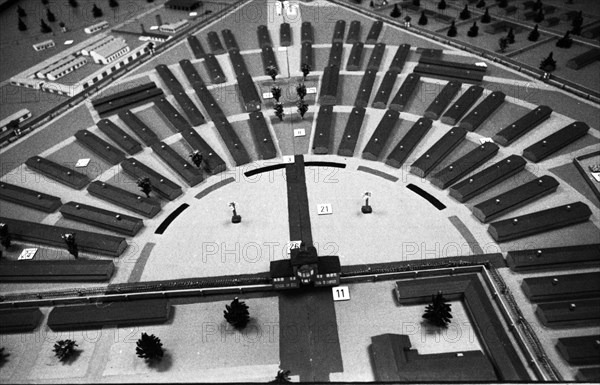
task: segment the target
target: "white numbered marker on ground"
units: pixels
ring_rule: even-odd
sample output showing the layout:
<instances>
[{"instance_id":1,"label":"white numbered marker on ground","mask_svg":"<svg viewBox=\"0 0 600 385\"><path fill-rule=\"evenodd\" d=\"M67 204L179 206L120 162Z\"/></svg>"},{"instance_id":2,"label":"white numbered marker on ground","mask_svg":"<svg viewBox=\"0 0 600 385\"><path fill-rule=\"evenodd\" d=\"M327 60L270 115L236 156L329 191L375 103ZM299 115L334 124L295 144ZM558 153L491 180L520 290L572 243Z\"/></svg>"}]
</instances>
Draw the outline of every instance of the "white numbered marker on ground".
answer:
<instances>
[{"instance_id":1,"label":"white numbered marker on ground","mask_svg":"<svg viewBox=\"0 0 600 385\"><path fill-rule=\"evenodd\" d=\"M33 259L38 249L36 248L24 248L18 258L18 260L29 260Z\"/></svg>"},{"instance_id":2,"label":"white numbered marker on ground","mask_svg":"<svg viewBox=\"0 0 600 385\"><path fill-rule=\"evenodd\" d=\"M190 11L189 16L194 17L198 15L197 12L191 12Z\"/></svg>"},{"instance_id":3,"label":"white numbered marker on ground","mask_svg":"<svg viewBox=\"0 0 600 385\"><path fill-rule=\"evenodd\" d=\"M69 45L73 44L74 41L72 40L66 40L64 43L64 45Z\"/></svg>"},{"instance_id":4,"label":"white numbered marker on ground","mask_svg":"<svg viewBox=\"0 0 600 385\"><path fill-rule=\"evenodd\" d=\"M299 128L301 129L294 129L294 136L297 137L302 137L306 135L305 129Z\"/></svg>"},{"instance_id":5,"label":"white numbered marker on ground","mask_svg":"<svg viewBox=\"0 0 600 385\"><path fill-rule=\"evenodd\" d=\"M332 287L333 300L336 301L345 301L350 300L350 296L349 289L347 286L338 286L336 287Z\"/></svg>"},{"instance_id":6,"label":"white numbered marker on ground","mask_svg":"<svg viewBox=\"0 0 600 385\"><path fill-rule=\"evenodd\" d=\"M79 168L83 167L87 167L90 161L90 158L81 158L83 159L79 159L76 164L75 167Z\"/></svg>"},{"instance_id":7,"label":"white numbered marker on ground","mask_svg":"<svg viewBox=\"0 0 600 385\"><path fill-rule=\"evenodd\" d=\"M316 87L307 87L306 91L308 95L309 94L316 94L317 90Z\"/></svg>"},{"instance_id":8,"label":"white numbered marker on ground","mask_svg":"<svg viewBox=\"0 0 600 385\"><path fill-rule=\"evenodd\" d=\"M327 215L332 214L332 207L330 203L325 203L327 204L318 204L317 207L318 215Z\"/></svg>"},{"instance_id":9,"label":"white numbered marker on ground","mask_svg":"<svg viewBox=\"0 0 600 385\"><path fill-rule=\"evenodd\" d=\"M285 155L287 156L283 156L283 162L286 163L294 163L294 156L292 155Z\"/></svg>"},{"instance_id":10,"label":"white numbered marker on ground","mask_svg":"<svg viewBox=\"0 0 600 385\"><path fill-rule=\"evenodd\" d=\"M479 139L479 140L481 144L487 143L490 142L488 143L493 143L493 139L492 138L488 138L484 137L482 138Z\"/></svg>"},{"instance_id":11,"label":"white numbered marker on ground","mask_svg":"<svg viewBox=\"0 0 600 385\"><path fill-rule=\"evenodd\" d=\"M150 30L158 30L159 28L159 26L150 26Z\"/></svg>"},{"instance_id":12,"label":"white numbered marker on ground","mask_svg":"<svg viewBox=\"0 0 600 385\"><path fill-rule=\"evenodd\" d=\"M299 249L302 241L300 240L296 240L298 241L293 241L289 242L286 246L287 251L286 249L288 255L290 254L292 249Z\"/></svg>"},{"instance_id":13,"label":"white numbered marker on ground","mask_svg":"<svg viewBox=\"0 0 600 385\"><path fill-rule=\"evenodd\" d=\"M273 96L271 92L265 92L262 94L263 98L264 99L268 99L273 98Z\"/></svg>"}]
</instances>

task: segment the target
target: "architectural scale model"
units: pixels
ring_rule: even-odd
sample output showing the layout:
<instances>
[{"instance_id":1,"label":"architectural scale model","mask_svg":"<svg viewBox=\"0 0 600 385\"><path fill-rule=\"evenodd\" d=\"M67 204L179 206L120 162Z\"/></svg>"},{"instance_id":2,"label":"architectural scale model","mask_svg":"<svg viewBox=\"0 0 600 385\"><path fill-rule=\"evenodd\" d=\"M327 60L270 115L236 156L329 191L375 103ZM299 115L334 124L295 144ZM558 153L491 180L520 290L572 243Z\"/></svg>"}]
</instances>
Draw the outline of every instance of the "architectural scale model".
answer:
<instances>
[{"instance_id":1,"label":"architectural scale model","mask_svg":"<svg viewBox=\"0 0 600 385\"><path fill-rule=\"evenodd\" d=\"M600 6L590 0L0 0L0 383L229 382L241 383L594 382L600 382Z\"/></svg>"}]
</instances>

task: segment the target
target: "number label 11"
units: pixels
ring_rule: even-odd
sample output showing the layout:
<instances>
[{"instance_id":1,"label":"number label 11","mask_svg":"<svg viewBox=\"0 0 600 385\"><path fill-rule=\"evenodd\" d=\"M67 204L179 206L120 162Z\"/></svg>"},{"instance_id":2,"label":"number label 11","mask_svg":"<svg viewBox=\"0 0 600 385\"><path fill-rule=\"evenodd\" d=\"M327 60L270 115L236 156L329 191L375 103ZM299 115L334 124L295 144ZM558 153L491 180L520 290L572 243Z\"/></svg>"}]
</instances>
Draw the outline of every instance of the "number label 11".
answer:
<instances>
[{"instance_id":1,"label":"number label 11","mask_svg":"<svg viewBox=\"0 0 600 385\"><path fill-rule=\"evenodd\" d=\"M343 301L350 300L350 295L348 286L339 286L335 287L332 287L333 300L336 301Z\"/></svg>"}]
</instances>

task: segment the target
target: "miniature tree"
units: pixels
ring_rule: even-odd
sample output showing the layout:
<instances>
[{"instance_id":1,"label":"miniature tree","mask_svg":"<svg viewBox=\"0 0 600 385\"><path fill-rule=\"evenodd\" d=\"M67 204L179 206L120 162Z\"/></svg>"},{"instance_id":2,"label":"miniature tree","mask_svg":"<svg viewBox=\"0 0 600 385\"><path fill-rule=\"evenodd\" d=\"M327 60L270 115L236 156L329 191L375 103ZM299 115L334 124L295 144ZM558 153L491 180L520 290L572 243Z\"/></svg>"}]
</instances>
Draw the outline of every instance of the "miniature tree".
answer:
<instances>
[{"instance_id":1,"label":"miniature tree","mask_svg":"<svg viewBox=\"0 0 600 385\"><path fill-rule=\"evenodd\" d=\"M480 0L476 5L477 8L482 8L486 6L486 2L484 0Z\"/></svg>"},{"instance_id":2,"label":"miniature tree","mask_svg":"<svg viewBox=\"0 0 600 385\"><path fill-rule=\"evenodd\" d=\"M423 318L427 319L431 323L437 326L446 328L451 321L452 316L451 313L451 305L447 303L445 298L443 296L441 291L436 295L432 295L432 304L427 305Z\"/></svg>"},{"instance_id":3,"label":"miniature tree","mask_svg":"<svg viewBox=\"0 0 600 385\"><path fill-rule=\"evenodd\" d=\"M479 27L477 25L475 21L472 26L467 33L468 36L471 37L476 37L478 34Z\"/></svg>"},{"instance_id":4,"label":"miniature tree","mask_svg":"<svg viewBox=\"0 0 600 385\"><path fill-rule=\"evenodd\" d=\"M422 11L421 15L418 21L418 24L421 25L427 25L428 21L428 19L426 15L425 16L425 11Z\"/></svg>"},{"instance_id":5,"label":"miniature tree","mask_svg":"<svg viewBox=\"0 0 600 385\"><path fill-rule=\"evenodd\" d=\"M76 235L73 233L68 233L61 235L61 238L66 242L68 252L76 258L78 258L78 246L76 242Z\"/></svg>"},{"instance_id":6,"label":"miniature tree","mask_svg":"<svg viewBox=\"0 0 600 385\"><path fill-rule=\"evenodd\" d=\"M394 4L393 10L391 11L390 16L394 18L399 18L401 16L401 12L399 6L398 8L398 4Z\"/></svg>"},{"instance_id":7,"label":"miniature tree","mask_svg":"<svg viewBox=\"0 0 600 385\"><path fill-rule=\"evenodd\" d=\"M302 120L307 110L308 112L308 104L306 103L301 99L297 101L297 109L299 114L300 114Z\"/></svg>"},{"instance_id":8,"label":"miniature tree","mask_svg":"<svg viewBox=\"0 0 600 385\"><path fill-rule=\"evenodd\" d=\"M93 4L92 13L92 14L94 18L98 18L103 16L103 11L95 4Z\"/></svg>"},{"instance_id":9,"label":"miniature tree","mask_svg":"<svg viewBox=\"0 0 600 385\"><path fill-rule=\"evenodd\" d=\"M538 23L542 22L545 18L544 14L542 9L540 8L534 18L534 22Z\"/></svg>"},{"instance_id":10,"label":"miniature tree","mask_svg":"<svg viewBox=\"0 0 600 385\"><path fill-rule=\"evenodd\" d=\"M413 6L420 7L420 0L412 0L412 2Z\"/></svg>"},{"instance_id":11,"label":"miniature tree","mask_svg":"<svg viewBox=\"0 0 600 385\"><path fill-rule=\"evenodd\" d=\"M489 13L489 8L486 8L484 15L483 14L480 21L485 24L491 22L491 17Z\"/></svg>"},{"instance_id":12,"label":"miniature tree","mask_svg":"<svg viewBox=\"0 0 600 385\"><path fill-rule=\"evenodd\" d=\"M5 354L4 352L5 348L3 347L1 348L0 349L0 367L2 367L7 360L6 358L10 355L7 353Z\"/></svg>"},{"instance_id":13,"label":"miniature tree","mask_svg":"<svg viewBox=\"0 0 600 385\"><path fill-rule=\"evenodd\" d=\"M60 361L67 361L75 352L75 347L78 346L75 341L69 339L65 340L60 340L55 343L53 351Z\"/></svg>"},{"instance_id":14,"label":"miniature tree","mask_svg":"<svg viewBox=\"0 0 600 385\"><path fill-rule=\"evenodd\" d=\"M447 5L445 1L446 0L440 0L437 5L437 8L440 10L445 10L447 6Z\"/></svg>"},{"instance_id":15,"label":"miniature tree","mask_svg":"<svg viewBox=\"0 0 600 385\"><path fill-rule=\"evenodd\" d=\"M466 20L470 18L471 16L471 14L468 8L468 6L466 3L464 9L460 12L459 16L461 20Z\"/></svg>"},{"instance_id":16,"label":"miniature tree","mask_svg":"<svg viewBox=\"0 0 600 385\"><path fill-rule=\"evenodd\" d=\"M304 100L305 95L306 97L307 91L306 86L302 83L296 87L296 91L298 96L300 99L300 100Z\"/></svg>"},{"instance_id":17,"label":"miniature tree","mask_svg":"<svg viewBox=\"0 0 600 385\"><path fill-rule=\"evenodd\" d=\"M201 168L201 167L203 160L203 155L198 150L194 150L189 156L194 164L195 164L197 168Z\"/></svg>"},{"instance_id":18,"label":"miniature tree","mask_svg":"<svg viewBox=\"0 0 600 385\"><path fill-rule=\"evenodd\" d=\"M48 8L46 11L46 15L49 22L55 22L56 20L56 18L52 11Z\"/></svg>"},{"instance_id":19,"label":"miniature tree","mask_svg":"<svg viewBox=\"0 0 600 385\"><path fill-rule=\"evenodd\" d=\"M25 31L27 30L27 26L20 17L18 20L18 27L19 31Z\"/></svg>"},{"instance_id":20,"label":"miniature tree","mask_svg":"<svg viewBox=\"0 0 600 385\"><path fill-rule=\"evenodd\" d=\"M581 33L581 28L583 23L583 19L582 12L580 11L577 16L573 19L571 33L574 35L580 35Z\"/></svg>"},{"instance_id":21,"label":"miniature tree","mask_svg":"<svg viewBox=\"0 0 600 385\"><path fill-rule=\"evenodd\" d=\"M583 16L582 11L579 11L577 15L577 16L574 17L572 21L572 25L573 27L578 26L582 26L583 22Z\"/></svg>"},{"instance_id":22,"label":"miniature tree","mask_svg":"<svg viewBox=\"0 0 600 385\"><path fill-rule=\"evenodd\" d=\"M118 1L116 0L109 0L109 7L114 8L118 7L119 5Z\"/></svg>"},{"instance_id":23,"label":"miniature tree","mask_svg":"<svg viewBox=\"0 0 600 385\"><path fill-rule=\"evenodd\" d=\"M152 191L152 187L150 179L147 177L142 178L138 179L137 184L138 186L144 194L145 194L148 198L151 191Z\"/></svg>"},{"instance_id":24,"label":"miniature tree","mask_svg":"<svg viewBox=\"0 0 600 385\"><path fill-rule=\"evenodd\" d=\"M289 376L291 372L288 370L285 371L279 370L274 380L270 381L270 383L291 383Z\"/></svg>"},{"instance_id":25,"label":"miniature tree","mask_svg":"<svg viewBox=\"0 0 600 385\"><path fill-rule=\"evenodd\" d=\"M541 0L537 0L533 5L533 9L534 11L537 10L541 9L543 6L543 5Z\"/></svg>"},{"instance_id":26,"label":"miniature tree","mask_svg":"<svg viewBox=\"0 0 600 385\"><path fill-rule=\"evenodd\" d=\"M59 21L59 27L60 27L62 32L67 32L66 24L65 23L61 21L60 23Z\"/></svg>"},{"instance_id":27,"label":"miniature tree","mask_svg":"<svg viewBox=\"0 0 600 385\"><path fill-rule=\"evenodd\" d=\"M515 42L515 38L513 29L512 26L509 30L507 35L506 38L508 42L508 44L514 44Z\"/></svg>"},{"instance_id":28,"label":"miniature tree","mask_svg":"<svg viewBox=\"0 0 600 385\"><path fill-rule=\"evenodd\" d=\"M6 249L10 248L12 239L10 234L9 231L8 225L4 223L0 223L0 244Z\"/></svg>"},{"instance_id":29,"label":"miniature tree","mask_svg":"<svg viewBox=\"0 0 600 385\"><path fill-rule=\"evenodd\" d=\"M284 114L283 107L282 103L278 102L274 105L275 114L282 122Z\"/></svg>"},{"instance_id":30,"label":"miniature tree","mask_svg":"<svg viewBox=\"0 0 600 385\"><path fill-rule=\"evenodd\" d=\"M310 64L306 63L303 63L301 67L301 72L302 70L304 80L306 80L306 78L309 74L312 68L311 68Z\"/></svg>"},{"instance_id":31,"label":"miniature tree","mask_svg":"<svg viewBox=\"0 0 600 385\"><path fill-rule=\"evenodd\" d=\"M268 65L270 66L266 67L266 73L271 77L274 82L278 74L278 71L276 66L272 65Z\"/></svg>"},{"instance_id":32,"label":"miniature tree","mask_svg":"<svg viewBox=\"0 0 600 385\"><path fill-rule=\"evenodd\" d=\"M279 102L282 92L281 88L274 85L271 89L271 93L276 102Z\"/></svg>"},{"instance_id":33,"label":"miniature tree","mask_svg":"<svg viewBox=\"0 0 600 385\"><path fill-rule=\"evenodd\" d=\"M48 24L42 19L41 20L41 33L51 33L52 31L52 30Z\"/></svg>"},{"instance_id":34,"label":"miniature tree","mask_svg":"<svg viewBox=\"0 0 600 385\"><path fill-rule=\"evenodd\" d=\"M243 301L239 301L238 297L235 297L231 304L226 306L226 310L224 310L224 317L228 323L232 325L235 329L243 329L247 325L249 321L249 317L248 306Z\"/></svg>"},{"instance_id":35,"label":"miniature tree","mask_svg":"<svg viewBox=\"0 0 600 385\"><path fill-rule=\"evenodd\" d=\"M68 2L71 7L73 8L77 8L79 5L77 0L69 0Z\"/></svg>"},{"instance_id":36,"label":"miniature tree","mask_svg":"<svg viewBox=\"0 0 600 385\"><path fill-rule=\"evenodd\" d=\"M539 31L538 30L538 24L536 24L533 29L529 34L528 36L528 40L534 42L538 40L540 35Z\"/></svg>"},{"instance_id":37,"label":"miniature tree","mask_svg":"<svg viewBox=\"0 0 600 385\"><path fill-rule=\"evenodd\" d=\"M570 48L572 45L572 40L570 37L570 31L567 31L564 36L557 41L556 46L560 48Z\"/></svg>"},{"instance_id":38,"label":"miniature tree","mask_svg":"<svg viewBox=\"0 0 600 385\"><path fill-rule=\"evenodd\" d=\"M19 5L17 8L17 13L19 18L22 18L27 16L27 14L25 10Z\"/></svg>"},{"instance_id":39,"label":"miniature tree","mask_svg":"<svg viewBox=\"0 0 600 385\"><path fill-rule=\"evenodd\" d=\"M457 36L457 29L455 25L455 21L453 19L451 23L451 24L447 32L447 36L449 37L453 37Z\"/></svg>"},{"instance_id":40,"label":"miniature tree","mask_svg":"<svg viewBox=\"0 0 600 385\"><path fill-rule=\"evenodd\" d=\"M544 59L541 63L539 68L548 73L553 72L556 68L556 62L553 58L553 52L550 52L549 56Z\"/></svg>"},{"instance_id":41,"label":"miniature tree","mask_svg":"<svg viewBox=\"0 0 600 385\"><path fill-rule=\"evenodd\" d=\"M499 39L499 45L501 54L502 53L504 53L508 47L509 44L508 39L507 37L503 37Z\"/></svg>"},{"instance_id":42,"label":"miniature tree","mask_svg":"<svg viewBox=\"0 0 600 385\"><path fill-rule=\"evenodd\" d=\"M498 7L501 8L506 8L508 5L508 0L500 0L498 3Z\"/></svg>"},{"instance_id":43,"label":"miniature tree","mask_svg":"<svg viewBox=\"0 0 600 385\"><path fill-rule=\"evenodd\" d=\"M410 26L411 21L412 19L408 14L404 19L405 23L405 27L409 28Z\"/></svg>"},{"instance_id":44,"label":"miniature tree","mask_svg":"<svg viewBox=\"0 0 600 385\"><path fill-rule=\"evenodd\" d=\"M372 8L374 8L374 4L372 0L371 0L369 6Z\"/></svg>"},{"instance_id":45,"label":"miniature tree","mask_svg":"<svg viewBox=\"0 0 600 385\"><path fill-rule=\"evenodd\" d=\"M159 338L153 335L149 335L145 333L141 333L141 338L137 341L136 346L136 352L137 356L147 361L158 360L162 359L164 352L162 346L163 346Z\"/></svg>"}]
</instances>

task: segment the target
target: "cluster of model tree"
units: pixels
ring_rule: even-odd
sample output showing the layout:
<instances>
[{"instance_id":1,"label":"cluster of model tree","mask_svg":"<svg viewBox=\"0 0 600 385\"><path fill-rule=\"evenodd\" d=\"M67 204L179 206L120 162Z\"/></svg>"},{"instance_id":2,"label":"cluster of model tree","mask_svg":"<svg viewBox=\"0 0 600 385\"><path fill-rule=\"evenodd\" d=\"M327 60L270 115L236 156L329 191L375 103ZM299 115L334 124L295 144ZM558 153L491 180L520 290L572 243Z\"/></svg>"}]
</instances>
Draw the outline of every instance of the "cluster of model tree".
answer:
<instances>
[{"instance_id":1,"label":"cluster of model tree","mask_svg":"<svg viewBox=\"0 0 600 385\"><path fill-rule=\"evenodd\" d=\"M296 92L298 99L296 103L298 113L302 119L308 110L308 105L304 99L307 94L307 89L304 83L301 83L296 86ZM274 107L274 114L282 121L285 114L283 103L279 101L282 95L282 91L280 87L274 84L271 89L272 96L275 100ZM276 66L270 66L266 68L267 74L272 78L274 83L276 82L276 78L278 74ZM307 63L301 65L301 70L303 74L303 81L305 81L311 70L311 66Z\"/></svg>"},{"instance_id":2,"label":"cluster of model tree","mask_svg":"<svg viewBox=\"0 0 600 385\"><path fill-rule=\"evenodd\" d=\"M154 363L163 360L165 350L159 337L152 334L148 334L143 332L137 341L135 351L137 356L148 363ZM246 327L250 320L248 308L244 301L240 301L236 296L231 303L227 305L224 311L224 317L228 323L238 330L242 330ZM76 349L77 345L76 341L69 339L56 341L52 350L57 359L64 364L68 364L75 359L80 351ZM289 376L290 370L279 370L274 379L271 383L285 383L290 382ZM3 346L0 350L0 368L7 362L8 353L5 353L5 349Z\"/></svg>"},{"instance_id":3,"label":"cluster of model tree","mask_svg":"<svg viewBox=\"0 0 600 385\"><path fill-rule=\"evenodd\" d=\"M564 36L556 42L556 46L562 48L569 48L573 44L569 34L577 35L581 35L581 28L583 24L583 16L581 10L572 20L572 29L566 32ZM513 28L509 28L508 35L499 39L500 52L505 52L508 46L515 43L515 37ZM484 0L480 0L476 5L477 8L481 8L486 7L484 14L480 17L480 22L484 24L490 23L492 19ZM539 0L533 5L533 10L539 12L534 19L536 23L540 23L544 19L542 2ZM536 24L528 36L528 40L534 42L538 40L540 36L538 28L538 24ZM459 33L453 19L447 33L447 37L456 37ZM478 36L479 28L475 21L468 31L466 36L473 37ZM467 4L458 16L462 20L466 20L472 17ZM397 2L389 15L394 18L398 18L403 14ZM424 26L428 24L428 19L426 11L422 10L418 22L419 25ZM438 10L445 10L447 6L446 0L440 0L437 4ZM498 6L504 9L507 5L507 1L498 1ZM420 7L420 0L413 0L413 6ZM411 19L408 15L405 20L408 24Z\"/></svg>"},{"instance_id":4,"label":"cluster of model tree","mask_svg":"<svg viewBox=\"0 0 600 385\"><path fill-rule=\"evenodd\" d=\"M18 31L26 31L28 28L24 20L27 16L26 10L19 5L17 6L18 24ZM40 19L40 31L44 34L50 33L53 31L50 25L44 19ZM92 9L92 16L95 18L99 18L103 16L103 11L94 2ZM46 11L46 18L49 23L53 23L57 21L55 14L47 6ZM73 8L78 8L79 4L77 0L68 0L68 4ZM119 4L117 0L109 0L109 7L114 8L119 7ZM66 25L63 21L59 22L59 26L63 32L66 32ZM43 5L48 6L49 2L48 0L41 0Z\"/></svg>"}]
</instances>

